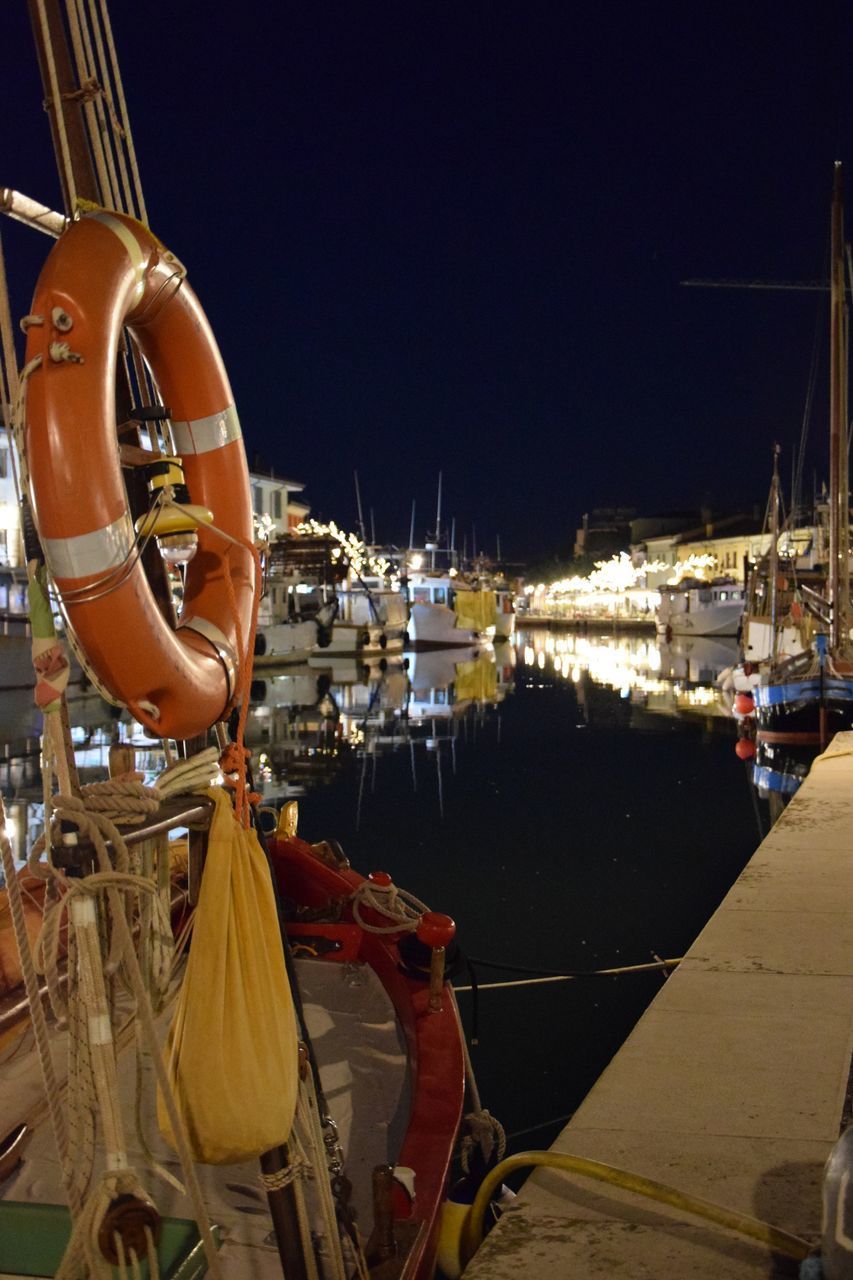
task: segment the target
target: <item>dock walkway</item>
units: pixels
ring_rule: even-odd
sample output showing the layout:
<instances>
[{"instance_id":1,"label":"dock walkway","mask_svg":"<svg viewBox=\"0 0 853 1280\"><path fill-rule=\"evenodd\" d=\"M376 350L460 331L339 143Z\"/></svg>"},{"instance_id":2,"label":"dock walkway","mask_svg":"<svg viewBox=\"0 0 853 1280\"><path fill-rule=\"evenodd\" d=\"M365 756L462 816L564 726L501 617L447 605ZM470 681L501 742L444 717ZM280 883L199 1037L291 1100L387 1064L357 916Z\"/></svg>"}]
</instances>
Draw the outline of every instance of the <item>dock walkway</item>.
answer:
<instances>
[{"instance_id":1,"label":"dock walkway","mask_svg":"<svg viewBox=\"0 0 853 1280\"><path fill-rule=\"evenodd\" d=\"M822 1168L843 1122L853 1048L853 733L838 734L697 939L552 1148L603 1161L769 1222L817 1243L820 1239ZM554 1280L561 1278L655 1280L734 1280L797 1275L798 1264L727 1231L611 1187L556 1171L536 1171L464 1273L467 1280ZM685 874L689 874L689 848L685 846Z\"/></svg>"}]
</instances>

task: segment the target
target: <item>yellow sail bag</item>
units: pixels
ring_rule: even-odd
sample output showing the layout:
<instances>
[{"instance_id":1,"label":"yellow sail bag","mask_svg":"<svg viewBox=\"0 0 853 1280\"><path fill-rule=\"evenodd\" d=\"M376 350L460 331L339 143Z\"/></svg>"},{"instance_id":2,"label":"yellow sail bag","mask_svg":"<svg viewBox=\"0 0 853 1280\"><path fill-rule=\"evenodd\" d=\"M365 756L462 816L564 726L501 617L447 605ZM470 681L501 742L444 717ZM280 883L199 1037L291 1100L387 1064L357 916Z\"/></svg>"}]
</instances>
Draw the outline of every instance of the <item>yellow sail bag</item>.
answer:
<instances>
[{"instance_id":1,"label":"yellow sail bag","mask_svg":"<svg viewBox=\"0 0 853 1280\"><path fill-rule=\"evenodd\" d=\"M196 1161L211 1164L239 1163L277 1146L288 1139L295 1111L298 1082L298 1042L293 1002L286 971L274 896L267 862L254 830L246 830L236 821L229 796L219 787L207 791L215 804L188 962L166 1048L166 1063L172 1091ZM174 1138L162 1100L158 1095L158 1124L165 1138L174 1146Z\"/></svg>"},{"instance_id":2,"label":"yellow sail bag","mask_svg":"<svg viewBox=\"0 0 853 1280\"><path fill-rule=\"evenodd\" d=\"M457 590L454 599L454 606L459 626L483 633L489 626L495 625L497 613L495 592L488 590Z\"/></svg>"}]
</instances>

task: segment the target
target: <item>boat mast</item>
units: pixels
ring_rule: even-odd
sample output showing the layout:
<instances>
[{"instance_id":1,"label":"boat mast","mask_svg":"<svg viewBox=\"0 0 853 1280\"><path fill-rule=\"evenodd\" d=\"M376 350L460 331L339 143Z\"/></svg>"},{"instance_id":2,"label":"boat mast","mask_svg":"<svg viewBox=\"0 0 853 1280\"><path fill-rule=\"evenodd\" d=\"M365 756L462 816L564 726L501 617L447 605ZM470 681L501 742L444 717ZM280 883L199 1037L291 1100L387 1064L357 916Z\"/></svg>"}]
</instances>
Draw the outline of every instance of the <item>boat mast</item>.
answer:
<instances>
[{"instance_id":1,"label":"boat mast","mask_svg":"<svg viewBox=\"0 0 853 1280\"><path fill-rule=\"evenodd\" d=\"M828 595L830 606L830 649L837 652L848 639L849 595L849 488L847 446L847 322L844 277L842 178L841 162L835 162L831 224L830 360L830 534Z\"/></svg>"},{"instance_id":2,"label":"boat mast","mask_svg":"<svg viewBox=\"0 0 853 1280\"><path fill-rule=\"evenodd\" d=\"M81 197L96 204L102 203L88 142L83 112L83 96L73 67L58 0L29 0L29 11L45 97L45 105L49 120L66 214L71 217L75 216L77 201Z\"/></svg>"},{"instance_id":3,"label":"boat mast","mask_svg":"<svg viewBox=\"0 0 853 1280\"><path fill-rule=\"evenodd\" d=\"M778 616L778 572L779 568L778 551L780 494L778 462L780 451L779 443L774 443L770 504L770 542L768 571L770 590L771 662L775 662L778 650L777 620Z\"/></svg>"},{"instance_id":4,"label":"boat mast","mask_svg":"<svg viewBox=\"0 0 853 1280\"><path fill-rule=\"evenodd\" d=\"M363 543L367 543L363 514L360 490L357 470L354 470L354 479L360 535Z\"/></svg>"},{"instance_id":5,"label":"boat mast","mask_svg":"<svg viewBox=\"0 0 853 1280\"><path fill-rule=\"evenodd\" d=\"M438 479L436 525L434 541L435 546L432 552L431 561L431 568L435 570L436 552L440 542L441 518L442 482L442 472L439 470Z\"/></svg>"}]
</instances>

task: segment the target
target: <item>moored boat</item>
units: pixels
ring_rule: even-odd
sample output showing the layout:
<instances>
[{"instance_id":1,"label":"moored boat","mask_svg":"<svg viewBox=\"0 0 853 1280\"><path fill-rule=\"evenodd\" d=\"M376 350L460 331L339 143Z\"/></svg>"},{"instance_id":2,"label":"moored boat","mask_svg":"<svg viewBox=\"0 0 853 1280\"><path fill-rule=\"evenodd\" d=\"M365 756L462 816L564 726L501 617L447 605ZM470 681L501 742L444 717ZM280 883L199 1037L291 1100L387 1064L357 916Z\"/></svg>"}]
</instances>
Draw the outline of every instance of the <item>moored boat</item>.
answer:
<instances>
[{"instance_id":1,"label":"moored boat","mask_svg":"<svg viewBox=\"0 0 853 1280\"><path fill-rule=\"evenodd\" d=\"M853 727L853 651L850 634L850 562L847 400L848 358L842 184L840 163L835 164L831 216L829 452L830 456L829 549L825 595L809 592L815 620L810 628L810 642L799 654L769 659L753 692L758 741L826 745L833 733ZM775 649L775 630L770 638Z\"/></svg>"},{"instance_id":2,"label":"moored boat","mask_svg":"<svg viewBox=\"0 0 853 1280\"><path fill-rule=\"evenodd\" d=\"M737 636L745 601L745 593L741 584L729 577L721 577L708 582L686 579L676 585L665 585L660 588L661 601L656 611L656 630L668 638L672 636Z\"/></svg>"},{"instance_id":3,"label":"moored boat","mask_svg":"<svg viewBox=\"0 0 853 1280\"><path fill-rule=\"evenodd\" d=\"M131 199L80 181L78 153L60 151L68 211L51 219L57 235L28 314L27 365L5 371L17 388L13 426L24 500L35 509L30 594L37 699L44 712L45 844L29 850L29 871L45 887L35 910L3 829L0 843L20 966L8 976L1 1035L15 1049L0 1065L0 1210L0 1270L19 1275L113 1275L112 1266L166 1276L312 1276L396 1275L425 1280L433 1273L439 1216L463 1104L465 1047L444 967L454 925L396 889L388 875L356 876L326 841L312 846L296 838L293 810L286 810L265 851L244 743L261 582L243 440L224 365L184 267L149 230L137 182ZM123 104L110 94L117 68L90 81L88 56L113 57L105 10L76 11L68 49L59 6L49 5L54 22L40 26L49 112L59 131L89 121L87 149L131 146ZM143 783L132 745L117 740L109 779L94 790L79 785L66 716L69 663L50 625L47 575L44 561L88 678L162 744L168 767ZM168 833L191 828L182 861ZM42 985L32 952L36 929L42 933ZM127 386L116 377L118 350L128 356ZM86 111L93 93L104 96L107 112ZM23 1037L30 1015L37 1049ZM346 1162L338 1138L350 1129ZM345 1077L366 1087L346 1092Z\"/></svg>"},{"instance_id":4,"label":"moored boat","mask_svg":"<svg viewBox=\"0 0 853 1280\"><path fill-rule=\"evenodd\" d=\"M495 592L460 580L455 572L409 570L409 615L407 647L414 650L434 648L465 647L488 641L494 633L497 612Z\"/></svg>"}]
</instances>

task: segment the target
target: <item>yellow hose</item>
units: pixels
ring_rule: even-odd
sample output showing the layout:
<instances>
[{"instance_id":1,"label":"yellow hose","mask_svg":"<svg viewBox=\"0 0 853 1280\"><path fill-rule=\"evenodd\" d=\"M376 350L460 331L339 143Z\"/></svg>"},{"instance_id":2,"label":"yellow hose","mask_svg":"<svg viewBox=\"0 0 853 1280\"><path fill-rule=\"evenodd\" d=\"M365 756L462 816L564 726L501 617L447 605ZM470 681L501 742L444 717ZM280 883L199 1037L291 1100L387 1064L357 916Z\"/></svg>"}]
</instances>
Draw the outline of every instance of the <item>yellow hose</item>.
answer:
<instances>
[{"instance_id":1,"label":"yellow hose","mask_svg":"<svg viewBox=\"0 0 853 1280\"><path fill-rule=\"evenodd\" d=\"M493 1194L507 1175L518 1169L534 1166L558 1169L608 1183L700 1217L758 1241L773 1250L801 1261L812 1252L812 1246L805 1240L760 1220L683 1192L659 1182L591 1159L553 1151L527 1151L506 1158L489 1172L480 1187L463 1230L462 1253L467 1264L482 1241L484 1217Z\"/></svg>"}]
</instances>

